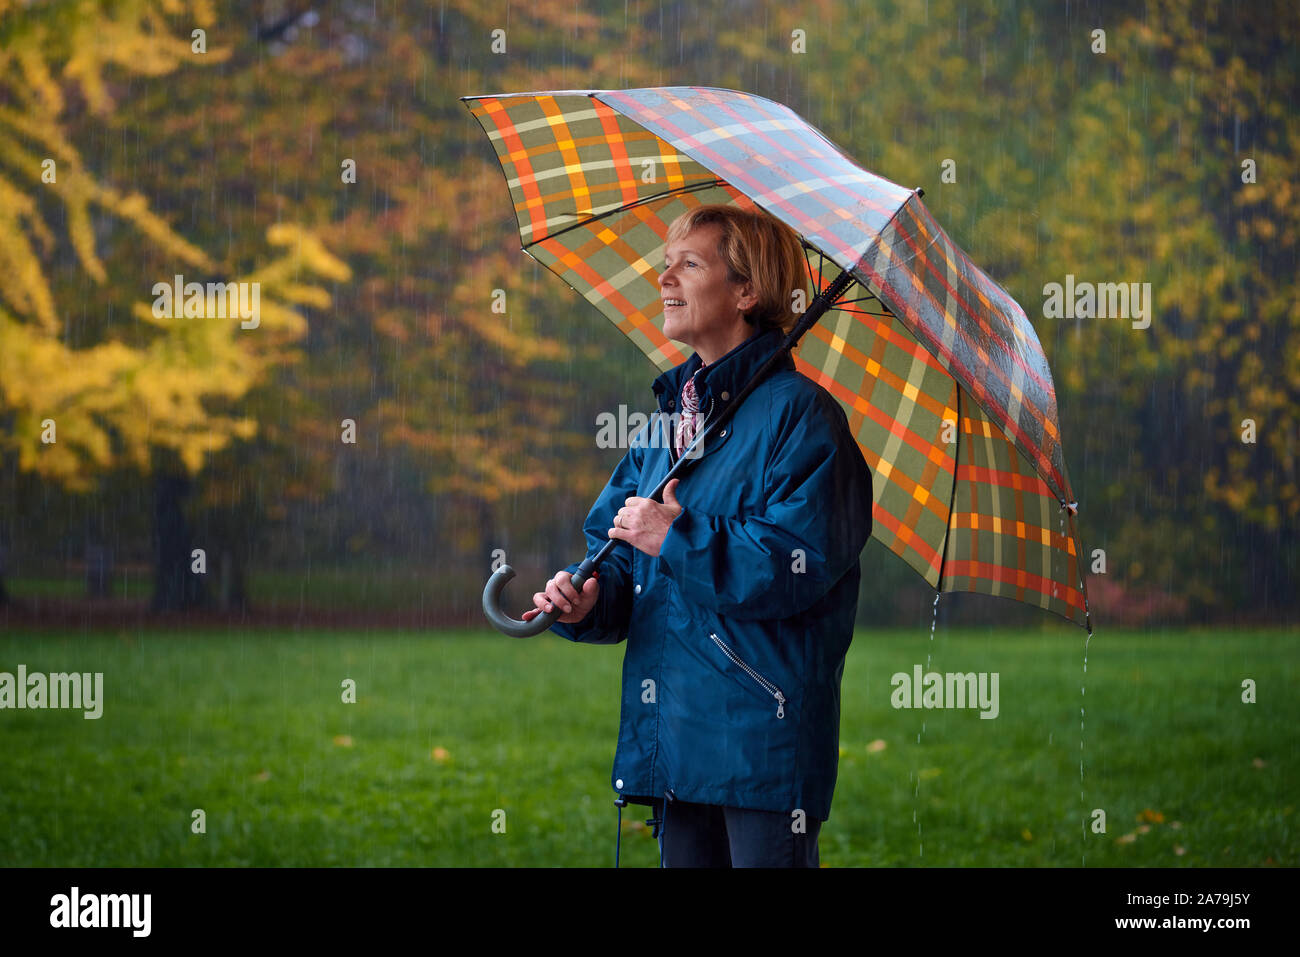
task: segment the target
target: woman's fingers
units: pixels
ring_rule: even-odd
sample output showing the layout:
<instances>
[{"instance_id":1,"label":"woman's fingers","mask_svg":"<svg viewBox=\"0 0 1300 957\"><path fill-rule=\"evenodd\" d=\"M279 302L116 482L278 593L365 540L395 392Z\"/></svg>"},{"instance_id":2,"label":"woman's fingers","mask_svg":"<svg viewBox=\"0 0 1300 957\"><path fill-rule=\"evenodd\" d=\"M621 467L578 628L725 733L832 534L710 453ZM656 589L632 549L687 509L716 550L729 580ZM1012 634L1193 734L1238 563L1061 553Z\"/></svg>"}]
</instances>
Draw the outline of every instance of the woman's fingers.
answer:
<instances>
[{"instance_id":1,"label":"woman's fingers","mask_svg":"<svg viewBox=\"0 0 1300 957\"><path fill-rule=\"evenodd\" d=\"M553 604L566 614L572 611L572 604L570 599L566 596L562 590L558 579L553 579L548 583L547 594ZM573 591L570 585L570 591Z\"/></svg>"},{"instance_id":2,"label":"woman's fingers","mask_svg":"<svg viewBox=\"0 0 1300 957\"><path fill-rule=\"evenodd\" d=\"M572 612L575 605L583 602L583 594L573 586L571 576L568 571L560 571L548 584L547 592L552 598L556 605L562 609L566 614Z\"/></svg>"},{"instance_id":3,"label":"woman's fingers","mask_svg":"<svg viewBox=\"0 0 1300 957\"><path fill-rule=\"evenodd\" d=\"M566 571L562 571L557 574L555 580L562 596L572 603L581 601L581 595L578 590L573 587L570 573Z\"/></svg>"},{"instance_id":4,"label":"woman's fingers","mask_svg":"<svg viewBox=\"0 0 1300 957\"><path fill-rule=\"evenodd\" d=\"M544 612L549 613L558 608L562 615L558 620L565 621L577 612L577 621L586 616L595 603L600 588L595 574L585 582L581 592L573 588L568 571L563 571L548 582L546 592L536 592L533 597L535 608L525 612L522 619L528 621Z\"/></svg>"}]
</instances>

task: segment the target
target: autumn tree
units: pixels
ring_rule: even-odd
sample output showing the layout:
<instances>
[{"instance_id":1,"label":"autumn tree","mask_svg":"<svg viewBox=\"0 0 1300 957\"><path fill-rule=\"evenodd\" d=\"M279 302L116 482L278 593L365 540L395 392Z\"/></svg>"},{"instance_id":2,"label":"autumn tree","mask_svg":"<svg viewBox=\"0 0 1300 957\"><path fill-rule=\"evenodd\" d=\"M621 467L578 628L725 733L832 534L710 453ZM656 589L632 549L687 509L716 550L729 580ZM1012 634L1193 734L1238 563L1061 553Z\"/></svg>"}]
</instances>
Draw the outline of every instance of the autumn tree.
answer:
<instances>
[{"instance_id":1,"label":"autumn tree","mask_svg":"<svg viewBox=\"0 0 1300 957\"><path fill-rule=\"evenodd\" d=\"M67 130L73 113L81 111L102 123L114 111L113 76L158 76L221 62L230 51L205 40L214 18L210 3L138 2L0 5L0 312L0 448L15 455L18 468L73 491L90 491L99 473L126 464L149 476L164 462L185 475L196 476L211 453L256 433L258 422L231 409L275 365L293 361L306 324L301 307L328 307L330 295L306 277L346 280L350 271L310 233L288 222L272 224L263 243L282 252L241 270L237 255L213 256L185 238L137 192L123 190L95 175ZM158 309L158 287L166 287L177 274L197 283L248 284L259 291L257 324ZM127 263L107 264L100 247L133 252ZM184 572L160 570L160 578L175 578Z\"/></svg>"},{"instance_id":2,"label":"autumn tree","mask_svg":"<svg viewBox=\"0 0 1300 957\"><path fill-rule=\"evenodd\" d=\"M459 96L512 88L653 82L650 70L633 56L617 57L599 37L614 28L569 4L550 2L504 15L479 3L451 2L431 16L426 4L400 3L383 9L327 7L272 31L269 11L257 17L263 27L231 37L232 55L222 66L165 88L148 85L117 117L133 144L120 161L124 167L152 163L169 173L151 183L153 201L168 209L195 195L253 197L288 206L354 269L356 281L337 287L328 321L313 325L302 342L305 360L252 399L267 413L260 437L219 456L200 493L206 501L249 501L256 493L246 475L253 460L277 490L279 515L308 512L347 492L340 484L354 465L376 475L385 462L418 472L438 519L444 550L474 564L469 578L481 584L495 547L567 554L582 544L580 520L616 460L595 445L594 414L630 398L613 385L623 367L639 369L637 400L648 403L650 364L597 312L522 252L501 168ZM251 234L257 216L252 202L218 202L192 232L204 245ZM356 447L340 446L337 427L343 418L354 418L361 436ZM373 514L357 520L374 529L388 520ZM551 61L568 44L568 66Z\"/></svg>"}]
</instances>

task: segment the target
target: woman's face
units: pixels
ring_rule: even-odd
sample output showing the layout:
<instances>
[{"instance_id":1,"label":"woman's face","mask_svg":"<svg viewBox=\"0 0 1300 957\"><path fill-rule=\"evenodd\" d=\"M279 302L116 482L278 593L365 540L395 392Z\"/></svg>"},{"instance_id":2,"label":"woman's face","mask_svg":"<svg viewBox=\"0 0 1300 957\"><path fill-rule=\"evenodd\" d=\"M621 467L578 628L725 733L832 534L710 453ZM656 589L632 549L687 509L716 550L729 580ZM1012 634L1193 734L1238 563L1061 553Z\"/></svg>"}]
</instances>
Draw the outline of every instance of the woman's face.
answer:
<instances>
[{"instance_id":1,"label":"woman's face","mask_svg":"<svg viewBox=\"0 0 1300 957\"><path fill-rule=\"evenodd\" d=\"M665 250L665 267L659 279L664 310L664 333L666 337L693 346L705 362L710 362L746 338L751 330L743 317L743 310L753 307L756 297L748 294L747 285L728 282L726 265L717 254L723 228L713 222L695 228L676 243L669 243Z\"/></svg>"}]
</instances>

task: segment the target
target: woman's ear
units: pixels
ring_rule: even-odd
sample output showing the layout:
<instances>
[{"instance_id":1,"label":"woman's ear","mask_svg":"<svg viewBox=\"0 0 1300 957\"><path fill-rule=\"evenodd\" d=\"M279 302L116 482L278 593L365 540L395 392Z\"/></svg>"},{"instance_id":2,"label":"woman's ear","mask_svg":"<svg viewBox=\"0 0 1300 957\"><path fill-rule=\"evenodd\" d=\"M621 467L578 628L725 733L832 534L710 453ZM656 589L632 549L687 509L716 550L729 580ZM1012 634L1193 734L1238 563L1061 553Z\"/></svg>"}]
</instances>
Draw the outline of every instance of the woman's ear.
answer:
<instances>
[{"instance_id":1,"label":"woman's ear","mask_svg":"<svg viewBox=\"0 0 1300 957\"><path fill-rule=\"evenodd\" d=\"M742 287L742 294L737 302L737 306L743 314L747 314L759 303L759 297L755 294L752 281L746 281Z\"/></svg>"}]
</instances>

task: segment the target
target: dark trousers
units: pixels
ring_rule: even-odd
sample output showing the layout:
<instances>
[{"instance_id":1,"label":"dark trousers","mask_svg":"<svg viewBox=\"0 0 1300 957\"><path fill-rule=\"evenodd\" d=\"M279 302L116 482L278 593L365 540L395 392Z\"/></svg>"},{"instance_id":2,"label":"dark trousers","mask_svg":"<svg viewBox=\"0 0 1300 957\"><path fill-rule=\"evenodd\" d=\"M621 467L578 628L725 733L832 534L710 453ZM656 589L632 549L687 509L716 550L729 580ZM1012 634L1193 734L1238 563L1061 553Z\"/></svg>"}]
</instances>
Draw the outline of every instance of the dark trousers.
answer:
<instances>
[{"instance_id":1,"label":"dark trousers","mask_svg":"<svg viewBox=\"0 0 1300 957\"><path fill-rule=\"evenodd\" d=\"M660 819L659 838L662 866L667 867L819 867L818 836L822 821L811 818L805 820L805 833L794 833L795 820L789 813L745 809L676 801L669 801L665 815L664 803L661 799L654 806L656 817Z\"/></svg>"}]
</instances>

